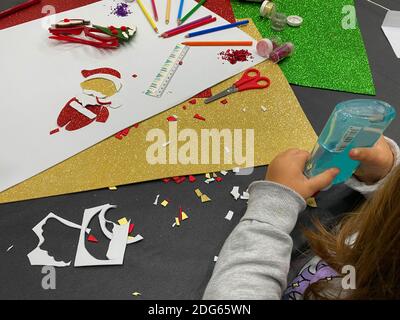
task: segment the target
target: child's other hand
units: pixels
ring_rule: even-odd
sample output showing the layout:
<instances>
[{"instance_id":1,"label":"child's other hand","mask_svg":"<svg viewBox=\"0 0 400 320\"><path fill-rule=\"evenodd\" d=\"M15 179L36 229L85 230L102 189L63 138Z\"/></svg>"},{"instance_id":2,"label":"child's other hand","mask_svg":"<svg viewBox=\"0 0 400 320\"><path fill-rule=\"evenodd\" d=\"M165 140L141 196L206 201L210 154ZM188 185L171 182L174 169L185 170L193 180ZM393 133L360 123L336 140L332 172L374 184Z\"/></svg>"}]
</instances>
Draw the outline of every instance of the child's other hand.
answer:
<instances>
[{"instance_id":1,"label":"child's other hand","mask_svg":"<svg viewBox=\"0 0 400 320\"><path fill-rule=\"evenodd\" d=\"M312 178L307 178L303 173L305 166L305 164L310 155L308 152L298 149L290 149L278 155L270 164L267 171L266 180L284 185L295 191L305 199L307 199L315 194L319 191L329 186L340 171L336 168L330 169Z\"/></svg>"},{"instance_id":2,"label":"child's other hand","mask_svg":"<svg viewBox=\"0 0 400 320\"><path fill-rule=\"evenodd\" d=\"M354 174L357 178L359 180L367 184L373 184L384 178L391 170L394 164L394 156L389 145L383 136L381 136L374 146L370 148L356 148L351 150L349 154L350 158L361 162L360 166Z\"/></svg>"}]
</instances>

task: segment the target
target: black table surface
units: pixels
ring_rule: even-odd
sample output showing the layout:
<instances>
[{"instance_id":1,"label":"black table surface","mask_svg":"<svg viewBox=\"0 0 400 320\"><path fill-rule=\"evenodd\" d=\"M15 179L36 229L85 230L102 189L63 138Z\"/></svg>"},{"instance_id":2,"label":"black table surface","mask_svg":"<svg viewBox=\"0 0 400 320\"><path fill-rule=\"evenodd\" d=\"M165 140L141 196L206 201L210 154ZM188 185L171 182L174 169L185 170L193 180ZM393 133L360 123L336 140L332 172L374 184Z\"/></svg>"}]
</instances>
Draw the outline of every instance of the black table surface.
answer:
<instances>
[{"instance_id":1,"label":"black table surface","mask_svg":"<svg viewBox=\"0 0 400 320\"><path fill-rule=\"evenodd\" d=\"M214 259L229 234L246 210L246 201L241 200L235 201L229 192L235 184L243 191L252 181L264 178L266 170L264 166L257 168L250 176L237 176L230 172L224 179L223 183L206 185L203 177L193 184L185 183L179 185L155 181L120 187L116 191L100 190L0 205L0 298L5 299L197 299L201 297L214 266ZM41 285L44 275L40 266L31 266L26 255L37 245L38 239L31 229L50 212L80 224L84 209L108 203L115 204L119 207L109 212L107 217L114 221L123 216L131 218L136 224L135 230L146 238L142 242L127 246L123 266L77 267L56 268L56 290L44 290ZM356 5L357 14L369 59L377 93L376 98L384 100L398 107L400 103L400 63L380 28L386 11L363 0L357 0ZM343 184L317 195L318 208L308 209L301 215L293 233L294 243L293 257L299 256L305 246L301 232L302 226L310 225L310 218L317 216L326 223L334 222L345 212L352 210L363 198ZM291 86L318 135L335 105L341 101L365 96L348 93L295 86ZM68 228L51 219L44 227L45 242L42 247L58 260L69 261L74 260L79 231ZM100 243L87 245L89 252L99 259L104 259L108 243L97 225L93 225L93 231ZM178 206L182 206L190 217L180 228L171 228ZM398 117L387 131L386 135L400 142L400 117ZM198 187L212 198L211 202L202 204L192 191ZM170 198L171 204L165 208L152 205L157 194L161 195L160 199ZM396 0L376 1L393 10L400 10L400 3ZM228 210L235 211L234 217L230 222L224 219ZM131 296L134 291L142 293L140 297ZM12 245L12 249L7 252L7 248Z\"/></svg>"}]
</instances>

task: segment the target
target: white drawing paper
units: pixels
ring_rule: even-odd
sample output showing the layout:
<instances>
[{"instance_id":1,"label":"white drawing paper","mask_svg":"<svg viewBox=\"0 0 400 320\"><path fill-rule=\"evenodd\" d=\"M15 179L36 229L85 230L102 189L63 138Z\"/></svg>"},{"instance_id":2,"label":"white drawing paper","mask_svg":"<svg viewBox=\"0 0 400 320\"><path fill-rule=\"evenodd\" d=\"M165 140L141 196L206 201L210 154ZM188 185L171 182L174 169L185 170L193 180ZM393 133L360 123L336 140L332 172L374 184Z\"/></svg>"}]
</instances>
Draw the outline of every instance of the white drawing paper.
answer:
<instances>
[{"instance_id":1,"label":"white drawing paper","mask_svg":"<svg viewBox=\"0 0 400 320\"><path fill-rule=\"evenodd\" d=\"M186 39L184 34L166 39L158 37L135 2L130 3L132 14L125 17L116 17L110 13L110 7L115 3L111 0L105 0L87 6L56 14L54 20L59 21L66 18L83 18L101 26L137 26L137 32L133 39L116 50L99 49L91 46L60 42L48 39L49 31L42 26L49 16L0 31L0 75L1 117L0 134L3 152L0 158L0 192L9 188L57 164L120 131L189 99L198 93L261 62L265 58L258 57L254 47L246 47L253 55L253 60L234 64L218 59L219 47L193 47L185 57L161 98L150 97L144 94L174 47ZM254 40L238 28L234 28L198 37L194 40ZM120 81L121 85L112 96L91 94L92 82L84 83L96 75L104 81L109 80L116 84ZM197 19L211 14L218 19L212 26L227 24L225 20L202 6L190 19ZM174 27L166 25L161 18L158 24L160 33ZM67 108L60 122L63 126L57 127L61 112L74 97L71 109ZM172 0L171 16L175 16L180 0ZM184 9L185 13L197 3L192 0L186 0ZM84 98L96 99L97 108L90 108ZM158 11L165 12L166 1L157 1ZM78 121L85 112L90 123L83 125ZM72 121L72 131L65 127ZM105 72L96 72L102 68L107 68Z\"/></svg>"},{"instance_id":2,"label":"white drawing paper","mask_svg":"<svg viewBox=\"0 0 400 320\"><path fill-rule=\"evenodd\" d=\"M385 34L395 53L398 59L399 57L400 59L400 11L388 11L382 25L382 29Z\"/></svg>"}]
</instances>

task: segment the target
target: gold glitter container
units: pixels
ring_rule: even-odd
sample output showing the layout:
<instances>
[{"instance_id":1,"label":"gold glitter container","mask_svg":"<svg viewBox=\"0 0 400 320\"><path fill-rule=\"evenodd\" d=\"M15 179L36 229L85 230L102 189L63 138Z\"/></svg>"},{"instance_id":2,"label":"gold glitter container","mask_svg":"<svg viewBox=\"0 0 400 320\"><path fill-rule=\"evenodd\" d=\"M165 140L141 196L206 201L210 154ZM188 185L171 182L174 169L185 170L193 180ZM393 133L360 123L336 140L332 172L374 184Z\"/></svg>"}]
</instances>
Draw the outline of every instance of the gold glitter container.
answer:
<instances>
[{"instance_id":1,"label":"gold glitter container","mask_svg":"<svg viewBox=\"0 0 400 320\"><path fill-rule=\"evenodd\" d=\"M276 8L275 4L271 1L265 0L262 4L260 8L260 16L264 18L267 17L267 18L271 18L276 12Z\"/></svg>"}]
</instances>

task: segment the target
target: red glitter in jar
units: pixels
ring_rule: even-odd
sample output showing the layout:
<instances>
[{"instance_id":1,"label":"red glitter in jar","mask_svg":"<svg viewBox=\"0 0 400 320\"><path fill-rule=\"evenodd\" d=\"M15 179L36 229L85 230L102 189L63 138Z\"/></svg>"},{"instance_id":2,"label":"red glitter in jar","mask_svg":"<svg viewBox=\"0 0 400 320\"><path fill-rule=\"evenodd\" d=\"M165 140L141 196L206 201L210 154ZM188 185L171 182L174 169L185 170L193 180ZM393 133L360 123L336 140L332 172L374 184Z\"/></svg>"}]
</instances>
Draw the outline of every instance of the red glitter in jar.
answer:
<instances>
[{"instance_id":1,"label":"red glitter in jar","mask_svg":"<svg viewBox=\"0 0 400 320\"><path fill-rule=\"evenodd\" d=\"M70 22L70 20L68 19L64 19L65 24L66 23Z\"/></svg>"},{"instance_id":2,"label":"red glitter in jar","mask_svg":"<svg viewBox=\"0 0 400 320\"><path fill-rule=\"evenodd\" d=\"M253 58L252 53L245 49L238 50L230 49L225 50L227 51L222 51L218 54L222 59L228 61L232 64L236 64L238 62L243 62L248 61Z\"/></svg>"}]
</instances>

